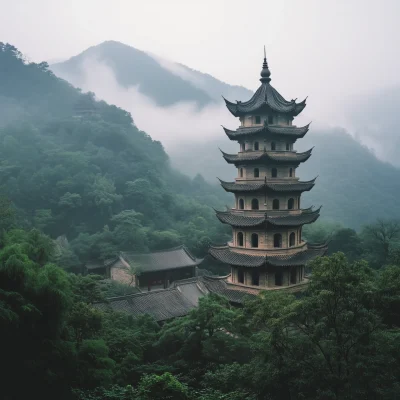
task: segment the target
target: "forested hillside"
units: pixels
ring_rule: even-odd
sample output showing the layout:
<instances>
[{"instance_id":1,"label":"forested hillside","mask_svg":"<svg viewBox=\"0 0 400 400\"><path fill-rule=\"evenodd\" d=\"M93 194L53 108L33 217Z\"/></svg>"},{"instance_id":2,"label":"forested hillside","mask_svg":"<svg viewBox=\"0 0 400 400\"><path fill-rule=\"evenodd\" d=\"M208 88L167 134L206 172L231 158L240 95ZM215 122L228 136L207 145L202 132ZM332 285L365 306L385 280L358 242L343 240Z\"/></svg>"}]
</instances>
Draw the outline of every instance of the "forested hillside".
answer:
<instances>
[{"instance_id":1,"label":"forested hillside","mask_svg":"<svg viewBox=\"0 0 400 400\"><path fill-rule=\"evenodd\" d=\"M321 219L335 221L358 230L365 224L372 222L377 218L400 217L400 210L386 205L393 205L400 194L400 169L377 159L374 154L361 144L361 140L355 139L343 129L323 129L312 126L309 133L295 144L297 150L307 150L315 145L311 159L298 169L298 175L303 179L311 179L318 175L317 183L312 191L304 194L304 204L323 205ZM159 104L170 105L177 101L195 101L202 105L206 99L199 95L200 92L216 100L221 94L231 99L246 100L251 97L251 92L243 88L231 86L208 75L200 73L182 65L175 65L176 69L186 80L180 80L178 90L170 90L165 82L166 76L173 76L172 83L179 78L168 70L171 66L164 68L147 55L133 48L117 42L106 42L87 50L65 62L52 66L54 71L77 85L84 80L84 60L94 57L110 66L120 85L125 87L139 84L140 90L145 90L148 81L154 78L164 81L151 91L142 92ZM169 146L168 152L175 167L193 177L200 173L208 182L217 183L216 177L226 180L234 180L236 170L222 159L218 147L227 152L237 152L238 145L229 141L219 126L222 120L215 121L215 129L211 132L192 132L197 128L193 125L200 121L193 115L193 122L190 131L179 137L180 146ZM390 145L397 142L396 130L398 125L396 109L400 106L398 87L366 95L346 107L348 119L353 123L355 131L361 136L376 143L380 155L384 154L396 164L396 146ZM93 91L103 83L91 81ZM152 64L151 68L143 68L145 61ZM142 110L134 108L133 112L139 114ZM191 124L189 116L184 122ZM200 135L204 135L204 140L199 140Z\"/></svg>"},{"instance_id":2,"label":"forested hillside","mask_svg":"<svg viewBox=\"0 0 400 400\"><path fill-rule=\"evenodd\" d=\"M204 181L200 176L191 179L171 169L168 158L161 144L150 137L135 126L129 113L114 106L95 101L92 94L83 94L66 82L56 77L45 64L25 63L19 51L10 45L0 44L0 90L4 112L0 114L1 125L0 132L0 188L14 203L18 211L19 222L26 226L37 227L55 238L64 234L70 242L75 255L69 254L65 263L75 263L77 255L83 261L89 258L105 258L119 250L127 249L141 251L163 248L184 243L201 256L210 240L222 240L225 230L216 220L212 206L221 208L230 198ZM77 116L87 108L92 109L89 115Z\"/></svg>"}]
</instances>

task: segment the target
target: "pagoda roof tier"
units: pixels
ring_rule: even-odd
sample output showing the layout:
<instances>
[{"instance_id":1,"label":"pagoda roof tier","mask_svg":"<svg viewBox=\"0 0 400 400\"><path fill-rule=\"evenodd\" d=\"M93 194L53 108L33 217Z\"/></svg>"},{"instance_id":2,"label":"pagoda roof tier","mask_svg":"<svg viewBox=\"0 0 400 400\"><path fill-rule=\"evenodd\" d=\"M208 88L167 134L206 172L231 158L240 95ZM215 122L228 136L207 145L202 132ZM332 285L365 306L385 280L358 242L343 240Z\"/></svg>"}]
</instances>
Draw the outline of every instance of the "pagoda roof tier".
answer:
<instances>
[{"instance_id":1,"label":"pagoda roof tier","mask_svg":"<svg viewBox=\"0 0 400 400\"><path fill-rule=\"evenodd\" d=\"M298 103L294 100L288 101L281 96L276 89L271 86L269 82L264 81L254 94L250 100L245 102L237 101L234 103L224 98L224 100L229 111L236 117L237 117L251 113L261 112L267 112L271 110L276 112L289 114L297 117L306 106L306 99Z\"/></svg>"},{"instance_id":2,"label":"pagoda roof tier","mask_svg":"<svg viewBox=\"0 0 400 400\"><path fill-rule=\"evenodd\" d=\"M272 266L278 267L299 266L304 265L316 258L316 257L325 255L327 248L327 244L321 245L308 245L308 249L297 253L284 255L262 256L258 256L234 251L228 246L214 247L213 245L209 250L209 254L217 260L233 266L251 267Z\"/></svg>"},{"instance_id":3,"label":"pagoda roof tier","mask_svg":"<svg viewBox=\"0 0 400 400\"><path fill-rule=\"evenodd\" d=\"M277 192L302 192L311 190L315 183L316 177L312 180L308 181L295 181L291 183L282 182L280 183L261 182L259 183L245 183L227 182L220 180L221 184L225 191L235 193L268 191Z\"/></svg>"},{"instance_id":4,"label":"pagoda roof tier","mask_svg":"<svg viewBox=\"0 0 400 400\"><path fill-rule=\"evenodd\" d=\"M245 153L237 154L228 154L220 150L224 158L229 164L235 164L235 166L245 163L250 164L281 163L285 163L298 164L306 161L310 157L312 152L312 148L307 151L302 153L283 151L268 151L260 152L254 151Z\"/></svg>"},{"instance_id":5,"label":"pagoda roof tier","mask_svg":"<svg viewBox=\"0 0 400 400\"><path fill-rule=\"evenodd\" d=\"M223 125L223 128L227 136L232 140L238 140L246 138L250 136L258 135L263 136L285 136L285 139L288 138L295 140L299 138L303 138L309 129L310 123L304 127L288 126L273 126L266 124L260 127L242 127L234 131L226 128Z\"/></svg>"},{"instance_id":6,"label":"pagoda roof tier","mask_svg":"<svg viewBox=\"0 0 400 400\"><path fill-rule=\"evenodd\" d=\"M217 218L223 223L228 224L234 227L265 227L269 224L275 226L289 227L290 226L298 226L315 222L318 219L321 207L313 211L309 209L307 209L298 214L274 215L268 216L268 212L267 212L260 216L249 216L230 211L216 211Z\"/></svg>"}]
</instances>

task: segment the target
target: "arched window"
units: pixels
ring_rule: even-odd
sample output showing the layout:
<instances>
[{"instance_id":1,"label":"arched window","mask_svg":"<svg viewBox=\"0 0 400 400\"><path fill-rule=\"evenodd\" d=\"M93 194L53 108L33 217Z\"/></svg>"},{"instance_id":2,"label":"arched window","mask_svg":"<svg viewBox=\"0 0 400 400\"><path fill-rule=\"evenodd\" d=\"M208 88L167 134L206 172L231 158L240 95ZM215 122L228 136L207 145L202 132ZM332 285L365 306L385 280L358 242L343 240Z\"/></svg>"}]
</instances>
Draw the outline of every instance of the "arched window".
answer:
<instances>
[{"instance_id":1,"label":"arched window","mask_svg":"<svg viewBox=\"0 0 400 400\"><path fill-rule=\"evenodd\" d=\"M274 199L273 202L273 209L275 210L279 210L280 208L280 204L279 199Z\"/></svg>"},{"instance_id":2,"label":"arched window","mask_svg":"<svg viewBox=\"0 0 400 400\"><path fill-rule=\"evenodd\" d=\"M286 143L286 150L289 151L290 149L290 144L288 143Z\"/></svg>"},{"instance_id":3,"label":"arched window","mask_svg":"<svg viewBox=\"0 0 400 400\"><path fill-rule=\"evenodd\" d=\"M239 246L243 246L243 234L244 233L240 232L237 235L237 245Z\"/></svg>"},{"instance_id":4,"label":"arched window","mask_svg":"<svg viewBox=\"0 0 400 400\"><path fill-rule=\"evenodd\" d=\"M288 201L288 209L290 210L294 209L294 199L292 198L291 197Z\"/></svg>"},{"instance_id":5,"label":"arched window","mask_svg":"<svg viewBox=\"0 0 400 400\"><path fill-rule=\"evenodd\" d=\"M276 150L276 143L275 142L271 142L271 150Z\"/></svg>"},{"instance_id":6,"label":"arched window","mask_svg":"<svg viewBox=\"0 0 400 400\"><path fill-rule=\"evenodd\" d=\"M296 233L292 232L289 237L289 247L295 246L295 234Z\"/></svg>"},{"instance_id":7,"label":"arched window","mask_svg":"<svg viewBox=\"0 0 400 400\"><path fill-rule=\"evenodd\" d=\"M243 269L238 269L238 282L243 284L244 282L244 273Z\"/></svg>"},{"instance_id":8,"label":"arched window","mask_svg":"<svg viewBox=\"0 0 400 400\"><path fill-rule=\"evenodd\" d=\"M244 208L244 200L243 199L239 199L239 209L243 210Z\"/></svg>"},{"instance_id":9,"label":"arched window","mask_svg":"<svg viewBox=\"0 0 400 400\"><path fill-rule=\"evenodd\" d=\"M278 286L282 286L283 284L283 272L281 271L277 271L275 274L275 285Z\"/></svg>"},{"instance_id":10,"label":"arched window","mask_svg":"<svg viewBox=\"0 0 400 400\"><path fill-rule=\"evenodd\" d=\"M260 169L256 168L254 170L254 177L259 177L259 170Z\"/></svg>"},{"instance_id":11,"label":"arched window","mask_svg":"<svg viewBox=\"0 0 400 400\"><path fill-rule=\"evenodd\" d=\"M243 168L240 168L239 173L241 178L242 176L243 178Z\"/></svg>"},{"instance_id":12,"label":"arched window","mask_svg":"<svg viewBox=\"0 0 400 400\"><path fill-rule=\"evenodd\" d=\"M254 269L252 272L252 285L259 286L259 271L258 269Z\"/></svg>"},{"instance_id":13,"label":"arched window","mask_svg":"<svg viewBox=\"0 0 400 400\"><path fill-rule=\"evenodd\" d=\"M254 145L254 150L257 151L259 150L259 142L255 142Z\"/></svg>"},{"instance_id":14,"label":"arched window","mask_svg":"<svg viewBox=\"0 0 400 400\"><path fill-rule=\"evenodd\" d=\"M274 248L281 248L282 246L282 235L278 233L276 234L274 234Z\"/></svg>"},{"instance_id":15,"label":"arched window","mask_svg":"<svg viewBox=\"0 0 400 400\"><path fill-rule=\"evenodd\" d=\"M293 170L291 167L289 170L289 177L292 177L293 175Z\"/></svg>"},{"instance_id":16,"label":"arched window","mask_svg":"<svg viewBox=\"0 0 400 400\"><path fill-rule=\"evenodd\" d=\"M251 247L256 248L258 247L258 234L253 233L251 236Z\"/></svg>"},{"instance_id":17,"label":"arched window","mask_svg":"<svg viewBox=\"0 0 400 400\"><path fill-rule=\"evenodd\" d=\"M277 170L276 168L272 168L271 173L272 178L276 178L278 174Z\"/></svg>"},{"instance_id":18,"label":"arched window","mask_svg":"<svg viewBox=\"0 0 400 400\"><path fill-rule=\"evenodd\" d=\"M258 199L252 199L251 205L251 209L254 210L258 210L259 208L259 203Z\"/></svg>"}]
</instances>

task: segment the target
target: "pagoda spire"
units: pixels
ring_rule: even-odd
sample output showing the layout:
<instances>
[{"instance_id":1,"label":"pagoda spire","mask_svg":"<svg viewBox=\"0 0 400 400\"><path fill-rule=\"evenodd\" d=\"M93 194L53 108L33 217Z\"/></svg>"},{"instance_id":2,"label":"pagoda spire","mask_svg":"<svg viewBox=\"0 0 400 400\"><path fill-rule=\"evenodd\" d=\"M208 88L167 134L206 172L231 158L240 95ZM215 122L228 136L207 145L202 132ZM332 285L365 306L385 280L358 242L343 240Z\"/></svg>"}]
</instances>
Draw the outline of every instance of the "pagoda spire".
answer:
<instances>
[{"instance_id":1,"label":"pagoda spire","mask_svg":"<svg viewBox=\"0 0 400 400\"><path fill-rule=\"evenodd\" d=\"M270 76L271 74L270 70L269 70L267 61L266 57L266 53L265 44L264 47L264 59L262 68L260 81L263 82L270 82L271 80Z\"/></svg>"}]
</instances>

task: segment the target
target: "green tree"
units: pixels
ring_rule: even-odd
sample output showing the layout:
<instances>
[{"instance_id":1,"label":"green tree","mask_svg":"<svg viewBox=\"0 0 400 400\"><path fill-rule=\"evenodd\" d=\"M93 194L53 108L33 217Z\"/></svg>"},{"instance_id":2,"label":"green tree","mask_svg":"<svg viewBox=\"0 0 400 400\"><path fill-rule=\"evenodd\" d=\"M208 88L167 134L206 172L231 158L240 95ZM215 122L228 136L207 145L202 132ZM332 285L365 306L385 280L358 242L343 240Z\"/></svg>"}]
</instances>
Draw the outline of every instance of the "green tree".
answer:
<instances>
[{"instance_id":1,"label":"green tree","mask_svg":"<svg viewBox=\"0 0 400 400\"><path fill-rule=\"evenodd\" d=\"M151 400L155 399L166 400L170 399L173 400L182 400L189 399L189 394L187 386L181 383L170 373L165 373L159 376L154 374L144 376L140 382L137 391L138 400Z\"/></svg>"}]
</instances>

